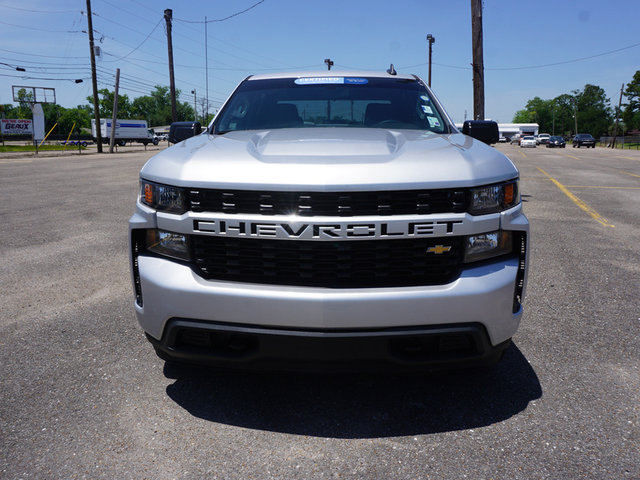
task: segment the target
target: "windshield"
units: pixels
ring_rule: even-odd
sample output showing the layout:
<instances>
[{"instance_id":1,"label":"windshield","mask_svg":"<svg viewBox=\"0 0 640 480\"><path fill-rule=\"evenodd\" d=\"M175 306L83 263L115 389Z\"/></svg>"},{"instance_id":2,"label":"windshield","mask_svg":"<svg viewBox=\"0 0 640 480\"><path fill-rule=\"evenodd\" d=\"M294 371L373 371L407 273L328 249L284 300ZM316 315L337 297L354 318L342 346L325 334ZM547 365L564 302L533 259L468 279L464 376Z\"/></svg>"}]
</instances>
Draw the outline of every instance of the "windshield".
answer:
<instances>
[{"instance_id":1,"label":"windshield","mask_svg":"<svg viewBox=\"0 0 640 480\"><path fill-rule=\"evenodd\" d=\"M217 117L213 127L216 133L225 133L231 131L287 128L330 127L381 128L427 130L439 133L449 133L449 128L425 87L418 79L406 79L365 77L306 77L278 79L247 80L242 83Z\"/></svg>"}]
</instances>

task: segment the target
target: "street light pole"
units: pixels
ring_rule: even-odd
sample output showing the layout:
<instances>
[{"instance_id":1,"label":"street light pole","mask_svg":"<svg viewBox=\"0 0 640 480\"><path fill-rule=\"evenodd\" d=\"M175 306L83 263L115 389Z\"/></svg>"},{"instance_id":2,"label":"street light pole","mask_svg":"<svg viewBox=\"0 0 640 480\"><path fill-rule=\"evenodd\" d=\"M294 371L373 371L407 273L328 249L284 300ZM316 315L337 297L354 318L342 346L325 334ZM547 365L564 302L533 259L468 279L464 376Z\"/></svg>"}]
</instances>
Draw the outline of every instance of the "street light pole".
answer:
<instances>
[{"instance_id":1,"label":"street light pole","mask_svg":"<svg viewBox=\"0 0 640 480\"><path fill-rule=\"evenodd\" d=\"M427 34L427 39L429 47L429 54L428 75L428 86L431 87L432 69L432 46L434 42L435 44L435 38L432 34Z\"/></svg>"},{"instance_id":2,"label":"street light pole","mask_svg":"<svg viewBox=\"0 0 640 480\"><path fill-rule=\"evenodd\" d=\"M196 99L196 89L192 90L191 93L193 93L194 97L194 114L195 116L194 121L197 122L197 116Z\"/></svg>"}]
</instances>

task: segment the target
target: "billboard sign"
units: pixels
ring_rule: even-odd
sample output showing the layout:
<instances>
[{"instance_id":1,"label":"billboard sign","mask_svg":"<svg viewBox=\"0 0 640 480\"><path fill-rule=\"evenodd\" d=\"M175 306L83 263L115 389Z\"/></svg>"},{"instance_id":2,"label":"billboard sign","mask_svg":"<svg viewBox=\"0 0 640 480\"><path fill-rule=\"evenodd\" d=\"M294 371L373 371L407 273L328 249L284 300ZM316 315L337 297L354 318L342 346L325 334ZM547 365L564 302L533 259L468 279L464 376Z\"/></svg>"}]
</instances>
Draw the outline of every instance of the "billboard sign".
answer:
<instances>
[{"instance_id":1,"label":"billboard sign","mask_svg":"<svg viewBox=\"0 0 640 480\"><path fill-rule=\"evenodd\" d=\"M33 133L32 120L28 119L1 119L1 133L4 135L32 135Z\"/></svg>"}]
</instances>

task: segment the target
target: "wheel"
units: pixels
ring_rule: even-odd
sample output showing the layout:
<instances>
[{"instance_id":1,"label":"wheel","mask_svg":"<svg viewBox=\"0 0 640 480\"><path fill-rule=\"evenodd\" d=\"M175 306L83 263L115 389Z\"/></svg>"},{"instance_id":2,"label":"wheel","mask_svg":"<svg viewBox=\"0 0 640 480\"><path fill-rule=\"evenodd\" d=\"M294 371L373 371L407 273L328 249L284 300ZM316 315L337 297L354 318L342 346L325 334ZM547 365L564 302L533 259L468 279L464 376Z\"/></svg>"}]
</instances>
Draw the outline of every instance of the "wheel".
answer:
<instances>
[{"instance_id":1,"label":"wheel","mask_svg":"<svg viewBox=\"0 0 640 480\"><path fill-rule=\"evenodd\" d=\"M157 138L154 138L153 141L153 145L156 145L157 146L159 142Z\"/></svg>"},{"instance_id":2,"label":"wheel","mask_svg":"<svg viewBox=\"0 0 640 480\"><path fill-rule=\"evenodd\" d=\"M124 140L118 140L117 144L120 146L124 146L126 145L126 141Z\"/></svg>"},{"instance_id":3,"label":"wheel","mask_svg":"<svg viewBox=\"0 0 640 480\"><path fill-rule=\"evenodd\" d=\"M88 145L86 141L82 141L81 144L82 147L87 147L87 145Z\"/></svg>"}]
</instances>

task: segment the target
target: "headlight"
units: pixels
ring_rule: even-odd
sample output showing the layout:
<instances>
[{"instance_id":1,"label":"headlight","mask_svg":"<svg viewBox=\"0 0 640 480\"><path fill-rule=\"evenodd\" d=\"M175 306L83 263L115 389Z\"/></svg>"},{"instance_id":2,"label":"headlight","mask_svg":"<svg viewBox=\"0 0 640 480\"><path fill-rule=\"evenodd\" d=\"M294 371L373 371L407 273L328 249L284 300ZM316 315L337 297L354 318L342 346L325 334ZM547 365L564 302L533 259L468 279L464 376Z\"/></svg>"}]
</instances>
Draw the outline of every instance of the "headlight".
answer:
<instances>
[{"instance_id":1,"label":"headlight","mask_svg":"<svg viewBox=\"0 0 640 480\"><path fill-rule=\"evenodd\" d=\"M148 251L161 255L185 261L189 261L191 257L190 255L189 238L187 235L170 232L162 230L152 229L146 230L146 247Z\"/></svg>"},{"instance_id":2,"label":"headlight","mask_svg":"<svg viewBox=\"0 0 640 480\"><path fill-rule=\"evenodd\" d=\"M505 231L497 231L486 233L467 237L465 245L465 256L464 261L467 263L483 260L511 253L513 251L512 242L512 236L511 232Z\"/></svg>"},{"instance_id":3,"label":"headlight","mask_svg":"<svg viewBox=\"0 0 640 480\"><path fill-rule=\"evenodd\" d=\"M519 203L520 199L518 185L518 181L515 180L510 182L471 189L471 193L469 213L473 215L496 213L513 207Z\"/></svg>"},{"instance_id":4,"label":"headlight","mask_svg":"<svg viewBox=\"0 0 640 480\"><path fill-rule=\"evenodd\" d=\"M180 214L187 211L187 199L186 190L182 188L150 182L140 179L140 200L142 203L160 211Z\"/></svg>"}]
</instances>

